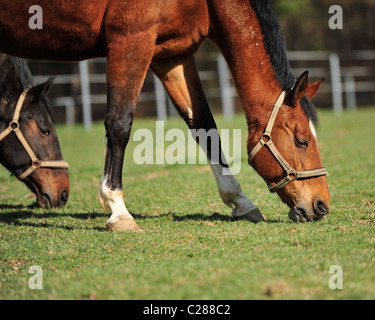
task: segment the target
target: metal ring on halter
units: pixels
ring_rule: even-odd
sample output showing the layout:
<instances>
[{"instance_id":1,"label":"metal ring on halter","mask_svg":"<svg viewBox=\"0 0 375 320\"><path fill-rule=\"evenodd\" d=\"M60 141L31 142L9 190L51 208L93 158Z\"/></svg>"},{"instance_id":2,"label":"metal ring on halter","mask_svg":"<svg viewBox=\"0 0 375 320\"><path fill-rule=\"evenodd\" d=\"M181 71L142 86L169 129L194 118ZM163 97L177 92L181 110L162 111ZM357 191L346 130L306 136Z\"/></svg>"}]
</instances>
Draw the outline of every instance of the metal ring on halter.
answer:
<instances>
[{"instance_id":1,"label":"metal ring on halter","mask_svg":"<svg viewBox=\"0 0 375 320\"><path fill-rule=\"evenodd\" d=\"M37 168L41 167L41 164L39 160L35 160L37 161L33 161L32 165L33 167Z\"/></svg>"},{"instance_id":2,"label":"metal ring on halter","mask_svg":"<svg viewBox=\"0 0 375 320\"><path fill-rule=\"evenodd\" d=\"M9 127L12 131L17 130L15 129L19 128L19 123L14 121L13 121L11 123L10 121Z\"/></svg>"}]
</instances>

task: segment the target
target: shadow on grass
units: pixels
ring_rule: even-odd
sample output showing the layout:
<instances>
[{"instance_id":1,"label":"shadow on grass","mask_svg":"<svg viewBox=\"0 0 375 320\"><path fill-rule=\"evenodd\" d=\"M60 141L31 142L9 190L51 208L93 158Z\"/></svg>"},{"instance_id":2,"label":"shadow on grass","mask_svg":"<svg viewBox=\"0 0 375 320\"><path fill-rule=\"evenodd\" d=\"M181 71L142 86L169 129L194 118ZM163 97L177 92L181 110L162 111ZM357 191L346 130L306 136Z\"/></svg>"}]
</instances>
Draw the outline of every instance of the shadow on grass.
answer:
<instances>
[{"instance_id":1,"label":"shadow on grass","mask_svg":"<svg viewBox=\"0 0 375 320\"><path fill-rule=\"evenodd\" d=\"M200 213L191 214L185 215L178 215L174 213L172 213L173 219L175 221L184 221L188 220L199 221L210 221L208 222L216 221L220 221L233 222L237 220L228 215L224 215L217 212L213 212L211 215Z\"/></svg>"},{"instance_id":2,"label":"shadow on grass","mask_svg":"<svg viewBox=\"0 0 375 320\"><path fill-rule=\"evenodd\" d=\"M226 214L221 214L217 212L213 212L212 215L197 213L198 214L180 215L172 214L173 216L174 221L183 221L187 220L202 221L210 221L208 222L217 221L235 222L237 221L246 220L244 219L238 219ZM279 220L267 220L264 222L269 223L282 223L285 221ZM249 221L249 223L254 223Z\"/></svg>"},{"instance_id":3,"label":"shadow on grass","mask_svg":"<svg viewBox=\"0 0 375 320\"><path fill-rule=\"evenodd\" d=\"M59 228L67 230L82 229L102 231L107 230L103 227L77 227L65 225L59 225L43 222L39 223L35 223L28 221L23 221L31 218L35 218L40 220L44 219L60 217L70 217L76 219L88 220L98 218L103 218L106 214L93 212L94 213L74 213L54 212L48 211L44 213L37 213L30 210L36 207L35 206L11 205L6 205L0 204L0 210L4 210L11 209L12 211L8 212L0 213L0 223L17 226L29 226L33 227L54 228Z\"/></svg>"},{"instance_id":4,"label":"shadow on grass","mask_svg":"<svg viewBox=\"0 0 375 320\"><path fill-rule=\"evenodd\" d=\"M81 229L103 231L108 231L105 227L87 227L56 224L44 222L46 221L40 222L22 221L32 218L42 220L59 217L60 218L66 217L83 220L102 219L109 216L108 214L95 212L76 213L56 212L47 211L44 213L38 213L31 211L36 206L10 205L0 204L0 210L12 210L9 212L0 212L0 223L16 226L31 226L29 227L58 228L68 230ZM158 215L147 215L136 213L131 213L135 220L144 220L170 218L175 222L194 221L203 221L212 222L216 221L231 222L239 221L228 214L221 214L217 212L213 212L212 214L196 213L190 214L178 214L174 212L170 212ZM285 221L279 220L267 220L266 223L282 223Z\"/></svg>"}]
</instances>

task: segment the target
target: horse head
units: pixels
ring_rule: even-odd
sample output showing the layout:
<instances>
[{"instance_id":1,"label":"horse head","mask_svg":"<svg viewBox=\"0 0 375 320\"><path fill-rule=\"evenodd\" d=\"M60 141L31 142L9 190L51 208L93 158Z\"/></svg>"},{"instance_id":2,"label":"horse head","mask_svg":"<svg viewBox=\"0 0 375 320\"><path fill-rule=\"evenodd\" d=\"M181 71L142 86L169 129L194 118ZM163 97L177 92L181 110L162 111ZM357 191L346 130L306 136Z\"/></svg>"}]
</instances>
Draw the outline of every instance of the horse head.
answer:
<instances>
[{"instance_id":1,"label":"horse head","mask_svg":"<svg viewBox=\"0 0 375 320\"><path fill-rule=\"evenodd\" d=\"M249 136L248 144L249 162L267 183L271 192L277 192L280 197L290 208L289 217L296 222L302 222L320 219L329 213L329 197L327 181L325 177L326 172L322 165L315 128L316 114L310 100L316 93L324 80L324 78L312 84L308 85L308 71L301 75L292 89L287 92L283 91L271 112L266 115L258 122L255 134Z\"/></svg>"},{"instance_id":2,"label":"horse head","mask_svg":"<svg viewBox=\"0 0 375 320\"><path fill-rule=\"evenodd\" d=\"M6 60L2 59L2 72L0 99L0 162L14 175L24 182L37 197L37 202L42 208L59 207L64 206L68 199L70 186L66 163L63 161L59 143L50 114L46 96L52 84L54 77L49 78L45 83L30 87L25 91L21 81L16 81L14 70L20 66L28 68L26 64L22 59L10 58ZM24 69L25 75L29 74L28 69Z\"/></svg>"}]
</instances>

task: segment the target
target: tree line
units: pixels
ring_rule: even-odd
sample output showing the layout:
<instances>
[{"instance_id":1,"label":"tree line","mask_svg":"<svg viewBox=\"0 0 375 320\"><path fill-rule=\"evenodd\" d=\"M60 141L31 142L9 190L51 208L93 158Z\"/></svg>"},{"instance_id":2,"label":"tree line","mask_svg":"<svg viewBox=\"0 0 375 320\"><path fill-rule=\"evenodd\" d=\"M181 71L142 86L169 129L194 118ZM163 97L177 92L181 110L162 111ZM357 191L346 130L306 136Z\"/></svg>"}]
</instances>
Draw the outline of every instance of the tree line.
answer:
<instances>
[{"instance_id":1,"label":"tree line","mask_svg":"<svg viewBox=\"0 0 375 320\"><path fill-rule=\"evenodd\" d=\"M286 43L287 49L291 51L300 50L320 50L342 52L340 51L359 50L375 50L375 0L339 0L335 1L331 0L271 0L273 7L283 31ZM343 29L330 29L328 22L332 14L329 14L329 8L333 5L338 5L342 8L343 16Z\"/></svg>"}]
</instances>

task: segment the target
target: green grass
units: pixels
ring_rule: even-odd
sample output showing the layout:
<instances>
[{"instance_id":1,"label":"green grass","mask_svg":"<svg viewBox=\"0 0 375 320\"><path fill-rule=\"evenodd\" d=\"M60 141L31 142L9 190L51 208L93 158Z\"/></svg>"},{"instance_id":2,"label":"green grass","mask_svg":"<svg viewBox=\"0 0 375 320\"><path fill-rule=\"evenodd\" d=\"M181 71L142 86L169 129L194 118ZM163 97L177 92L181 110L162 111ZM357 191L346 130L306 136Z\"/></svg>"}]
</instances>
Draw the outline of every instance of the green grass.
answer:
<instances>
[{"instance_id":1,"label":"green grass","mask_svg":"<svg viewBox=\"0 0 375 320\"><path fill-rule=\"evenodd\" d=\"M111 233L103 228L109 216L103 212L96 198L104 162L104 129L101 123L95 125L91 132L85 132L81 126L70 128L62 126L57 127L64 157L70 164L71 192L67 208L46 210L29 207L35 201L24 185L12 178L5 169L0 168L0 299L375 299L375 255L374 221L375 217L375 109L366 109L338 117L327 111L321 111L318 133L323 162L329 172L328 180L331 197L331 212L326 219L313 223L293 224L287 216L287 207L274 195L269 194L265 183L246 163L246 126L244 117L240 114L230 123L216 116L219 128L242 128L242 170L237 177L246 195L256 203L271 222L255 224L245 221L232 221L229 210L220 200L212 174L207 165L135 165L132 158L132 151L137 142L129 142L123 175L125 204L145 233ZM331 290L327 284L331 276L328 272L331 265L340 265L343 271L343 290ZM28 269L33 265L40 265L43 271L43 290L30 290ZM136 119L134 128L155 128L155 119ZM166 128L186 128L181 120L172 118Z\"/></svg>"}]
</instances>

